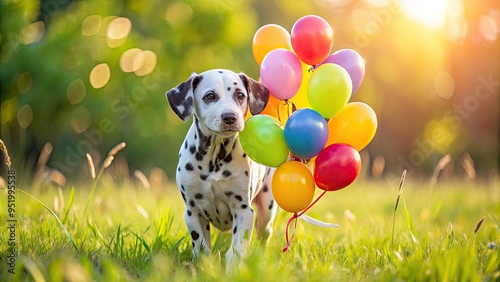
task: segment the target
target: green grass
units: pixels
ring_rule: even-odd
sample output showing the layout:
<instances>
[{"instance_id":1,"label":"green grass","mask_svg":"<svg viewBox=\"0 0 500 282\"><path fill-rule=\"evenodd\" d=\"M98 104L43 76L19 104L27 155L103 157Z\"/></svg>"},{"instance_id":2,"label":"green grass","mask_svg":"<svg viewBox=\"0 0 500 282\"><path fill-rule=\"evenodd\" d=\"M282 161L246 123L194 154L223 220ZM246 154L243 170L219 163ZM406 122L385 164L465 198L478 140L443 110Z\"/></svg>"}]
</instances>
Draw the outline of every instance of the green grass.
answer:
<instances>
[{"instance_id":1,"label":"green grass","mask_svg":"<svg viewBox=\"0 0 500 282\"><path fill-rule=\"evenodd\" d=\"M291 214L280 211L275 222L275 231L269 246L265 248L253 240L249 257L236 273L225 275L225 255L230 243L230 234L218 232L212 228L212 253L192 262L191 245L183 219L183 203L175 186L171 185L160 192L143 188L127 180L118 186L105 175L98 184L86 212L91 182L65 188L46 187L37 191L26 189L53 211L57 218L36 200L20 191L16 192L18 253L16 275L8 274L5 258L8 245L1 239L0 281L84 281L88 280L109 281L348 281L356 280L371 281L498 281L500 277L500 191L498 183L439 182L431 191L428 184L413 182L409 176L406 180L394 221L394 238L392 237L394 209L398 191L398 182L386 181L376 182L358 181L344 190L328 193L307 214L320 220L340 224L341 229L327 229L311 225L303 221L298 222L294 241L287 253L280 252L285 244L285 225ZM7 193L0 193L0 221L6 222ZM0 228L0 238L8 238L7 228ZM484 217L484 221L475 234L476 224ZM73 240L73 244L57 219L58 218Z\"/></svg>"}]
</instances>

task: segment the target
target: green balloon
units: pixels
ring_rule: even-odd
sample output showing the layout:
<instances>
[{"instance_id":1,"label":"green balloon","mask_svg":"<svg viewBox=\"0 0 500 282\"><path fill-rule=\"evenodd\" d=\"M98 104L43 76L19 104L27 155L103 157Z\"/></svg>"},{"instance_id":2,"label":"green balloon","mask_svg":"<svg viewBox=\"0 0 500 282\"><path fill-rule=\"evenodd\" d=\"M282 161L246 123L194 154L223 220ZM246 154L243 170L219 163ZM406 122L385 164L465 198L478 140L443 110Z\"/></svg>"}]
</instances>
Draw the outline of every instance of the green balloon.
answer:
<instances>
[{"instance_id":1,"label":"green balloon","mask_svg":"<svg viewBox=\"0 0 500 282\"><path fill-rule=\"evenodd\" d=\"M278 120L271 116L267 115L256 115L251 117L246 121L244 130L239 133L239 136L242 147L250 158L260 164L272 167L276 167L285 162L289 154L289 152L284 135L284 131Z\"/></svg>"},{"instance_id":2,"label":"green balloon","mask_svg":"<svg viewBox=\"0 0 500 282\"><path fill-rule=\"evenodd\" d=\"M329 119L340 113L349 100L352 90L352 82L348 72L344 68L339 65L331 63L327 63L320 66L314 70L309 79L307 91L309 103L313 109L317 111L325 118Z\"/></svg>"}]
</instances>

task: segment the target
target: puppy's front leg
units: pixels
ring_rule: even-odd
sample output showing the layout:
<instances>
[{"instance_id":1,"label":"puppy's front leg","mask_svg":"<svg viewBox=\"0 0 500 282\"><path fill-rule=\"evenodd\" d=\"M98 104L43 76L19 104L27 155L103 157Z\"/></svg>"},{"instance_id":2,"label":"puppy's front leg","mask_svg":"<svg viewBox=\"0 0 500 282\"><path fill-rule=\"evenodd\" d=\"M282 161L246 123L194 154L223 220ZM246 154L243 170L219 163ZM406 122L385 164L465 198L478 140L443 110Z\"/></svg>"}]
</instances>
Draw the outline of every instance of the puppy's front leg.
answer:
<instances>
[{"instance_id":1,"label":"puppy's front leg","mask_svg":"<svg viewBox=\"0 0 500 282\"><path fill-rule=\"evenodd\" d=\"M208 221L199 214L188 209L187 208L184 217L191 239L192 243L193 255L193 259L197 259L201 251L206 253L210 253L211 249L210 236L210 225Z\"/></svg>"},{"instance_id":2,"label":"puppy's front leg","mask_svg":"<svg viewBox=\"0 0 500 282\"><path fill-rule=\"evenodd\" d=\"M227 271L229 271L234 267L238 265L238 260L241 258L245 258L247 254L247 247L251 241L253 224L254 212L250 204L244 201L240 201L237 205L233 210L233 215L232 244L226 255L227 265Z\"/></svg>"}]
</instances>

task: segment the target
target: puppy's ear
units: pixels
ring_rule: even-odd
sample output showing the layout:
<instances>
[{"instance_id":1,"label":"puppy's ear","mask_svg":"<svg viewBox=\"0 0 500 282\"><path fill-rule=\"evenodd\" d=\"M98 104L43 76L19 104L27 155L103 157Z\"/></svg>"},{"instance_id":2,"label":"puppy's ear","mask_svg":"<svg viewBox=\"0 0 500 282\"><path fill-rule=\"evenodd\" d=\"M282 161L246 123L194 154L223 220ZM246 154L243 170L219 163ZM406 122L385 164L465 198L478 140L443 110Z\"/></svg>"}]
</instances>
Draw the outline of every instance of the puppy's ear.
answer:
<instances>
[{"instance_id":1,"label":"puppy's ear","mask_svg":"<svg viewBox=\"0 0 500 282\"><path fill-rule=\"evenodd\" d=\"M250 112L254 115L260 113L266 106L268 102L269 98L269 90L262 84L254 80L243 73L240 73L239 76L247 90L249 97L249 104Z\"/></svg>"},{"instance_id":2,"label":"puppy's ear","mask_svg":"<svg viewBox=\"0 0 500 282\"><path fill-rule=\"evenodd\" d=\"M181 120L186 121L188 120L193 110L193 92L197 85L202 80L202 76L201 76L193 72L188 79L177 86L166 92L166 97L172 109L177 115Z\"/></svg>"}]
</instances>

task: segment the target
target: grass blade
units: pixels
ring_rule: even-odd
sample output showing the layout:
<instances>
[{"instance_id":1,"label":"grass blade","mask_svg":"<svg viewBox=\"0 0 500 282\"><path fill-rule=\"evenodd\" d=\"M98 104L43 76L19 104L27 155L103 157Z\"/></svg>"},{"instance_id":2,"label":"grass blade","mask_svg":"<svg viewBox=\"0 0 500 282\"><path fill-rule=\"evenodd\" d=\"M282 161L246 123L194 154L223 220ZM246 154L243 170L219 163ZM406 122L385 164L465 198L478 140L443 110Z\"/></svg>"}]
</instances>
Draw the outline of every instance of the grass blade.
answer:
<instances>
[{"instance_id":1,"label":"grass blade","mask_svg":"<svg viewBox=\"0 0 500 282\"><path fill-rule=\"evenodd\" d=\"M406 201L404 201L405 212L406 214L406 219L408 227L409 228L411 233L412 239L415 242L413 243L419 244L419 242L417 238L416 237L416 231L413 223L411 219L411 217L406 204Z\"/></svg>"},{"instance_id":2,"label":"grass blade","mask_svg":"<svg viewBox=\"0 0 500 282\"><path fill-rule=\"evenodd\" d=\"M32 198L42 205L46 210L48 210L57 221L60 225L76 251L80 251L79 250L72 237L69 232L61 221L55 213L55 212L42 202L35 197L29 193L21 189L17 188L16 191L19 191L24 193Z\"/></svg>"},{"instance_id":3,"label":"grass blade","mask_svg":"<svg viewBox=\"0 0 500 282\"><path fill-rule=\"evenodd\" d=\"M394 238L395 222L395 218L397 209L399 205L400 198L402 193L402 189L406 176L407 170L405 169L402 174L400 181L398 190L398 194L395 205L393 213L392 232L391 238L392 244L393 248L394 246Z\"/></svg>"},{"instance_id":4,"label":"grass blade","mask_svg":"<svg viewBox=\"0 0 500 282\"><path fill-rule=\"evenodd\" d=\"M65 212L63 217L62 222L65 223L67 219L69 212L70 211L74 201L75 191L74 187L72 187L70 193L70 195L67 207L65 208Z\"/></svg>"}]
</instances>

